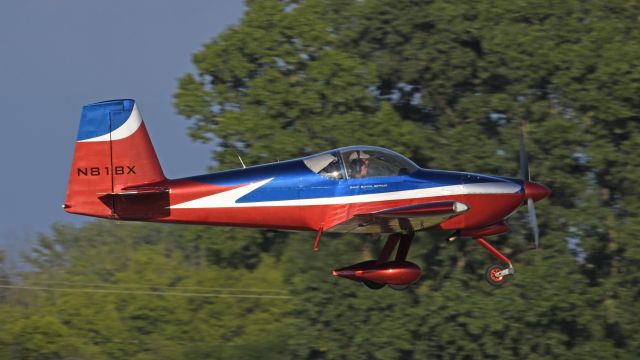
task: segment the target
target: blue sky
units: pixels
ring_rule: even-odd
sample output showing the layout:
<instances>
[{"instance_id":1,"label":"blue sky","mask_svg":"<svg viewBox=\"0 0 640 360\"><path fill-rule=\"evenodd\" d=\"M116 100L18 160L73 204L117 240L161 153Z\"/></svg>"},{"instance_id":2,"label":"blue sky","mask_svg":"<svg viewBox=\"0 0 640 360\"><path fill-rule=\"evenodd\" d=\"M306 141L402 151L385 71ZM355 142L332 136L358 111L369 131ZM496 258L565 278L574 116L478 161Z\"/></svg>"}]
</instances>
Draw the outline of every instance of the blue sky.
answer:
<instances>
[{"instance_id":1,"label":"blue sky","mask_svg":"<svg viewBox=\"0 0 640 360\"><path fill-rule=\"evenodd\" d=\"M176 89L178 77L193 70L191 55L228 26L239 22L245 7L241 0L191 0L179 1L157 0L10 0L0 3L0 103L2 107L0 153L0 188L3 204L0 208L0 247L9 250L13 258L39 230L46 232L51 224L56 221L79 222L86 218L66 214L60 207L64 200L81 106L87 103L116 98L132 98L137 100L165 173L169 177L179 177L203 173L210 162L211 146L193 143L187 136L188 121L176 115L172 105L172 96Z\"/></svg>"}]
</instances>

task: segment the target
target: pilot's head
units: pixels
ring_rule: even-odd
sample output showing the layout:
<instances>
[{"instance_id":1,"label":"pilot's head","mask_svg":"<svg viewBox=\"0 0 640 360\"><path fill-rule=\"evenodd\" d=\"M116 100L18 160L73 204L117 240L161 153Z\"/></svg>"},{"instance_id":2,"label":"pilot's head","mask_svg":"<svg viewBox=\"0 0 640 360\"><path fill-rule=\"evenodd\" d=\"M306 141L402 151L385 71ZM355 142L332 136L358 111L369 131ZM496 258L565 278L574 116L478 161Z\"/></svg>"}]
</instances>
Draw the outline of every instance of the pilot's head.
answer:
<instances>
[{"instance_id":1,"label":"pilot's head","mask_svg":"<svg viewBox=\"0 0 640 360\"><path fill-rule=\"evenodd\" d=\"M349 156L349 176L352 178L359 178L366 177L368 170L368 160L370 156L362 151L353 151Z\"/></svg>"}]
</instances>

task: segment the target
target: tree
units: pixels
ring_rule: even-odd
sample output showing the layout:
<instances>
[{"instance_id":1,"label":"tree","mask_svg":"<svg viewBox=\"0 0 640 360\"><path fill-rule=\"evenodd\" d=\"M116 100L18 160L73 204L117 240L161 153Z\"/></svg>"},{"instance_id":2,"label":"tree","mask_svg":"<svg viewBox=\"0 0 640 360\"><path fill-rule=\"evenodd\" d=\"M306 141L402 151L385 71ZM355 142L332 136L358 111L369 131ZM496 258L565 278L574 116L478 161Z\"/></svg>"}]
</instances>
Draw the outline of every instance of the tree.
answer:
<instances>
[{"instance_id":1,"label":"tree","mask_svg":"<svg viewBox=\"0 0 640 360\"><path fill-rule=\"evenodd\" d=\"M193 58L199 74L187 74L181 78L175 104L179 113L195 121L190 135L197 140L206 140L213 135L220 146L214 154L220 168L237 166L237 152L251 164L287 159L335 147L357 143L377 143L403 152L415 148L420 139L416 137L418 127L411 122L402 120L389 106L378 101L368 87L375 82L375 71L372 66L336 47L337 36L329 30L332 25L329 21L342 6L338 1L327 10L322 2L309 2L287 11L281 1L255 1L248 9L241 26L230 29L208 44Z\"/></svg>"},{"instance_id":2,"label":"tree","mask_svg":"<svg viewBox=\"0 0 640 360\"><path fill-rule=\"evenodd\" d=\"M530 253L523 217L515 218L513 234L499 241L517 262L539 276L549 277L544 264L558 264L561 275L556 279L545 278L557 298L568 290L585 298L576 300L569 318L547 317L545 328L559 340L549 345L530 338L509 338L514 349L510 355L566 356L571 349L589 353L590 344L598 343L602 354L633 352L639 346L634 332L617 316L595 321L607 309L629 308L638 293L621 291L636 278L620 274L619 268L636 269L636 244L627 242L626 229L637 229L636 171L629 165L635 162L637 103L633 91L638 73L635 64L638 31L634 31L638 7L625 3L570 1L551 5L529 0L502 4L481 1L452 4L445 2L379 1L355 2L252 2L242 23L205 47L194 59L200 74L184 76L176 96L176 109L195 122L193 136L214 135L224 146L215 158L224 165L234 163L234 152L258 149L261 155L252 162L277 158L291 148L290 157L316 150L297 146L297 142L315 144L309 133L316 123L282 120L313 112L302 100L314 83L279 84L292 73L305 79L311 65L321 65L324 74L358 73L357 69L367 69L367 76L334 84L326 80L337 97L328 97L329 103L346 102L348 109L370 109L354 99L364 99L386 112L383 122L393 128L406 126L410 134L393 136L394 145L403 144L402 151L426 166L513 175L517 173L517 140L524 123L534 178L555 190L550 203L541 203L539 209L545 252L552 260ZM476 289L470 274L480 274L487 256L477 256L475 248L464 242L448 248L434 241L418 251L434 278L423 283L453 304L446 313L455 313L461 304L452 300L464 296L460 289ZM341 145L343 129L353 118L339 116L331 106L319 109L329 127L327 145ZM325 48L359 66L350 68L339 62L325 62ZM384 147L389 139L375 129L367 129L367 138ZM264 49L244 44L270 29ZM532 298L530 306L544 308L562 307L560 298L548 304ZM317 41L313 51L297 47L308 33ZM490 326L490 317L480 316L474 321L476 329ZM508 308L502 316L513 321L520 319L520 312ZM524 293L505 291L509 303L517 303ZM310 31L289 25L292 21L304 21ZM442 327L449 319L439 319L432 329ZM368 93L370 97L353 97L357 93ZM313 97L310 104L326 104ZM635 189L621 190L630 183ZM450 285L458 279L460 287Z\"/></svg>"}]
</instances>

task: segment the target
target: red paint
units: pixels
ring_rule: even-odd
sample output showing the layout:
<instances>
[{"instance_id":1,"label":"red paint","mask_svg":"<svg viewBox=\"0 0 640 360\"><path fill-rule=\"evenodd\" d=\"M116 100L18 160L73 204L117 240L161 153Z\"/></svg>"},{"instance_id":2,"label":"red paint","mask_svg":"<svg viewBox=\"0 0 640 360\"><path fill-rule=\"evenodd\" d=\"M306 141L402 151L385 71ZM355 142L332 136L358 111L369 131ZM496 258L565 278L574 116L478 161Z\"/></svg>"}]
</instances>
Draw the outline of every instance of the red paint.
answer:
<instances>
[{"instance_id":1,"label":"red paint","mask_svg":"<svg viewBox=\"0 0 640 360\"><path fill-rule=\"evenodd\" d=\"M501 222L480 228L464 230L459 233L458 236L471 237L481 237L501 234L505 233L509 231L509 226L504 222Z\"/></svg>"},{"instance_id":2,"label":"red paint","mask_svg":"<svg viewBox=\"0 0 640 360\"><path fill-rule=\"evenodd\" d=\"M489 274L490 278L493 282L498 283L503 280L503 276L498 276L497 274L503 270L499 267L495 266L489 270Z\"/></svg>"},{"instance_id":3,"label":"red paint","mask_svg":"<svg viewBox=\"0 0 640 360\"><path fill-rule=\"evenodd\" d=\"M503 220L521 206L523 198L521 194L516 193L512 194L474 194L449 196L445 198L458 201L465 203L470 209L464 213L447 220L440 224L440 229L445 230L453 230L474 229L487 226L487 224L493 224Z\"/></svg>"},{"instance_id":4,"label":"red paint","mask_svg":"<svg viewBox=\"0 0 640 360\"><path fill-rule=\"evenodd\" d=\"M173 222L227 226L244 226L262 228L317 231L318 224L324 223L324 232L331 231L331 227L348 220L355 214L370 213L392 208L435 201L460 201L464 198L470 209L463 213L443 222L439 226L442 230L476 228L501 221L521 205L522 199L520 194L482 194L478 195L456 195L436 197L348 204L293 206L217 208L193 209L171 209L169 216L154 220L160 222ZM203 184L188 180L168 181L171 187L170 202L173 205L226 190L213 185ZM191 183L199 184L192 190Z\"/></svg>"},{"instance_id":5,"label":"red paint","mask_svg":"<svg viewBox=\"0 0 640 360\"><path fill-rule=\"evenodd\" d=\"M398 285L408 285L416 281L421 275L421 271L420 267L413 263L405 261L392 261L379 264L376 260L370 260L337 270L332 271L334 276L350 279L356 281L360 281L367 280L383 284Z\"/></svg>"},{"instance_id":6,"label":"red paint","mask_svg":"<svg viewBox=\"0 0 640 360\"><path fill-rule=\"evenodd\" d=\"M389 216L387 217L406 216L420 216L431 215L448 214L454 212L455 201L440 201L438 202L432 202L405 206L381 211L376 213L376 216L380 217Z\"/></svg>"},{"instance_id":7,"label":"red paint","mask_svg":"<svg viewBox=\"0 0 640 360\"><path fill-rule=\"evenodd\" d=\"M525 181L524 185L525 193L525 198L531 198L536 202L543 199L547 197L551 194L551 190L542 184L530 181Z\"/></svg>"},{"instance_id":8,"label":"red paint","mask_svg":"<svg viewBox=\"0 0 640 360\"><path fill-rule=\"evenodd\" d=\"M65 211L71 213L95 216L100 217L110 217L112 213L112 204L105 204L99 199L100 193L104 194L112 192L112 187L111 176L106 175L106 171L111 169L110 155L110 146L109 142L76 142L75 150L67 191L65 202L66 207ZM90 173L96 167L98 171Z\"/></svg>"},{"instance_id":9,"label":"red paint","mask_svg":"<svg viewBox=\"0 0 640 360\"><path fill-rule=\"evenodd\" d=\"M320 239L323 232L323 227L321 226L318 231L316 235L315 241L314 244L313 250L316 251L318 250L319 242Z\"/></svg>"},{"instance_id":10,"label":"red paint","mask_svg":"<svg viewBox=\"0 0 640 360\"><path fill-rule=\"evenodd\" d=\"M474 239L476 242L490 252L493 256L507 264L511 265L511 261L483 238L479 237Z\"/></svg>"},{"instance_id":11,"label":"red paint","mask_svg":"<svg viewBox=\"0 0 640 360\"><path fill-rule=\"evenodd\" d=\"M118 198L103 195L118 192L127 186L136 185L141 186L161 182L166 179L162 171L144 123L142 123L138 129L127 138L111 141L80 141L76 143L65 204L69 207L65 209L67 212L102 217L118 217L114 214L119 206L126 211L118 202ZM141 218L148 218L141 214Z\"/></svg>"},{"instance_id":12,"label":"red paint","mask_svg":"<svg viewBox=\"0 0 640 360\"><path fill-rule=\"evenodd\" d=\"M180 179L176 180L170 180L165 183L165 186L169 186L171 189L171 204L174 205L207 196L212 195L237 188L243 185L231 186L222 186L204 183L188 179Z\"/></svg>"},{"instance_id":13,"label":"red paint","mask_svg":"<svg viewBox=\"0 0 640 360\"><path fill-rule=\"evenodd\" d=\"M388 238L377 260L377 263L380 264L384 263L388 261L393 251L396 247L400 239L402 234L391 234Z\"/></svg>"},{"instance_id":14,"label":"red paint","mask_svg":"<svg viewBox=\"0 0 640 360\"><path fill-rule=\"evenodd\" d=\"M504 277L496 275L503 270L496 266L494 266L489 272L489 276L491 276L491 280L492 280L495 282L500 282L502 278Z\"/></svg>"}]
</instances>

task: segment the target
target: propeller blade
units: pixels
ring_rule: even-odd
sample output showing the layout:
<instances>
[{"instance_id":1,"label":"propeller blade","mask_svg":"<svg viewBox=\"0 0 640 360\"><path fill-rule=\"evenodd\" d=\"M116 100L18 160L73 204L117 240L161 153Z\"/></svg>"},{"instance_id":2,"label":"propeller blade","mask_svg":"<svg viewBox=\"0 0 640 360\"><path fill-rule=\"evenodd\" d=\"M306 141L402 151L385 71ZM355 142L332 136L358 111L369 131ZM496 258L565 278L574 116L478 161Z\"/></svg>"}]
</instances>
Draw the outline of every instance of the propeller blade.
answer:
<instances>
[{"instance_id":1,"label":"propeller blade","mask_svg":"<svg viewBox=\"0 0 640 360\"><path fill-rule=\"evenodd\" d=\"M520 171L521 179L526 181L531 180L530 175L529 168L528 159L525 147L524 134L524 128L521 133L520 141L519 145L520 165Z\"/></svg>"},{"instance_id":2,"label":"propeller blade","mask_svg":"<svg viewBox=\"0 0 640 360\"><path fill-rule=\"evenodd\" d=\"M533 199L529 198L527 201L528 212L529 216L530 225L533 231L535 248L537 249L539 246L539 230L538 226L536 213Z\"/></svg>"}]
</instances>

